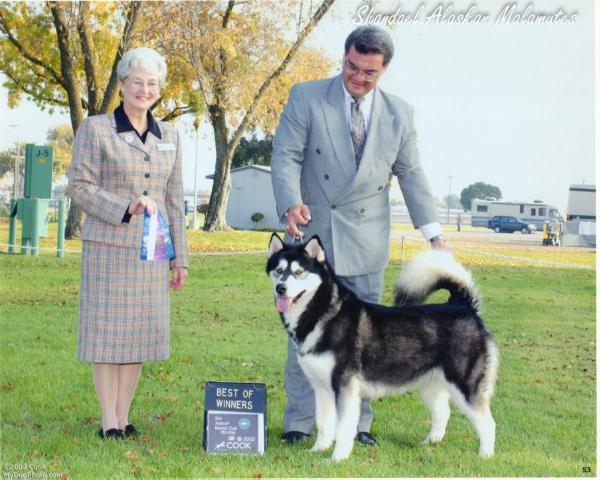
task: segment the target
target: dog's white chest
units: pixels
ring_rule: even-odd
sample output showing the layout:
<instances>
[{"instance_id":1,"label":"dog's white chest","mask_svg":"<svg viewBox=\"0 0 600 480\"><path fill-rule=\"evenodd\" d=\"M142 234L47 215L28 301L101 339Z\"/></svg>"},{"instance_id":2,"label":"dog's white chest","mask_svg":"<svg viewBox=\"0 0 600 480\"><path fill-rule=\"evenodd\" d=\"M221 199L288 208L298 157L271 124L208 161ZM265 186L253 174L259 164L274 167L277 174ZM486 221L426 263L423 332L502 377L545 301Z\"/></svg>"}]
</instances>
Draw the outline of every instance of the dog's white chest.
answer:
<instances>
[{"instance_id":1,"label":"dog's white chest","mask_svg":"<svg viewBox=\"0 0 600 480\"><path fill-rule=\"evenodd\" d=\"M298 357L299 364L312 385L317 384L328 386L331 386L331 376L335 363L335 358L333 354L328 352L316 355L312 354L308 354Z\"/></svg>"}]
</instances>

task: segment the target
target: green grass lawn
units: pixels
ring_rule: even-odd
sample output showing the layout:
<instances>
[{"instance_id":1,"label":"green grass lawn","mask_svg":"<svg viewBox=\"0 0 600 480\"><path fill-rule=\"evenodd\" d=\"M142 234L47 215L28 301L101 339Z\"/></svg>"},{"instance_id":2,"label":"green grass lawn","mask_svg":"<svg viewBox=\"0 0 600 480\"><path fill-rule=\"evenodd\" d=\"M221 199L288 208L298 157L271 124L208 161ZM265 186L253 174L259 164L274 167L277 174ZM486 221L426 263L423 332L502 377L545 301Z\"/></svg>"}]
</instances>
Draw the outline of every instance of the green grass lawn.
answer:
<instances>
[{"instance_id":1,"label":"green grass lawn","mask_svg":"<svg viewBox=\"0 0 600 480\"><path fill-rule=\"evenodd\" d=\"M497 391L492 407L497 424L496 455L490 461L477 458L478 440L469 423L454 409L445 440L435 447L420 444L429 429L428 411L416 393L374 402L375 418L373 430L380 444L375 448L357 445L350 459L338 466L327 461L331 452L310 454L308 444L286 448L280 444L284 398L283 375L286 335L275 311L262 255L192 258L187 287L172 295L171 358L165 362L146 363L129 419L144 433L136 440L102 442L96 437L100 417L89 365L76 361L79 255L67 255L63 260L45 256L38 258L0 255L0 307L1 349L0 376L2 473L8 472L12 465L38 466L46 473L59 472L70 478L111 477L473 477L596 476L595 271L479 265L472 268L483 299L483 315L501 350L501 363ZM204 384L208 381L262 382L268 385L268 446L265 456L209 456L202 450ZM385 303L391 303L393 283L401 265L393 262L386 275Z\"/></svg>"}]
</instances>

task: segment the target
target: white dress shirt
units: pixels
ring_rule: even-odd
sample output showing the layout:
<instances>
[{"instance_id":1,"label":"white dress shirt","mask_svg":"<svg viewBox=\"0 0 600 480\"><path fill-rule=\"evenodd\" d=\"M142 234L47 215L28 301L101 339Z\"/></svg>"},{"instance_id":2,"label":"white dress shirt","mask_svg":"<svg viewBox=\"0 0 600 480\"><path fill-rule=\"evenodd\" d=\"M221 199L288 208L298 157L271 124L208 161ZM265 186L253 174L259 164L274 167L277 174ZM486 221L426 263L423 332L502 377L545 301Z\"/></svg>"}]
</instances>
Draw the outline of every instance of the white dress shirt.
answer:
<instances>
[{"instance_id":1,"label":"white dress shirt","mask_svg":"<svg viewBox=\"0 0 600 480\"><path fill-rule=\"evenodd\" d=\"M369 92L363 97L363 101L359 105L359 110L363 115L365 122L365 132L368 136L368 131L371 114L373 103L374 94L375 88ZM345 87L344 83L342 82L344 92L345 104L345 114L347 122L348 130L351 131L351 106L354 102L354 98L350 94Z\"/></svg>"}]
</instances>

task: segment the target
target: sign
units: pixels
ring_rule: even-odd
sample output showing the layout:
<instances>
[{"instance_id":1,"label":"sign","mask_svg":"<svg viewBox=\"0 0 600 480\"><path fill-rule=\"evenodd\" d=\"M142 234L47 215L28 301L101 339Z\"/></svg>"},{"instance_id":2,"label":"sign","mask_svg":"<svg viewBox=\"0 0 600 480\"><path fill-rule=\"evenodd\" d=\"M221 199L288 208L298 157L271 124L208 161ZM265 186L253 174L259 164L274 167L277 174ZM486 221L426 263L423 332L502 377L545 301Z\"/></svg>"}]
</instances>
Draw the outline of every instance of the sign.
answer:
<instances>
[{"instance_id":1,"label":"sign","mask_svg":"<svg viewBox=\"0 0 600 480\"><path fill-rule=\"evenodd\" d=\"M203 446L208 453L232 453L263 454L266 447L266 389L265 384L214 382L207 382L205 392L204 431Z\"/></svg>"},{"instance_id":2,"label":"sign","mask_svg":"<svg viewBox=\"0 0 600 480\"><path fill-rule=\"evenodd\" d=\"M38 146L31 144L27 144L25 151L25 165L24 198L38 198L51 199L53 165L53 148L49 146Z\"/></svg>"}]
</instances>

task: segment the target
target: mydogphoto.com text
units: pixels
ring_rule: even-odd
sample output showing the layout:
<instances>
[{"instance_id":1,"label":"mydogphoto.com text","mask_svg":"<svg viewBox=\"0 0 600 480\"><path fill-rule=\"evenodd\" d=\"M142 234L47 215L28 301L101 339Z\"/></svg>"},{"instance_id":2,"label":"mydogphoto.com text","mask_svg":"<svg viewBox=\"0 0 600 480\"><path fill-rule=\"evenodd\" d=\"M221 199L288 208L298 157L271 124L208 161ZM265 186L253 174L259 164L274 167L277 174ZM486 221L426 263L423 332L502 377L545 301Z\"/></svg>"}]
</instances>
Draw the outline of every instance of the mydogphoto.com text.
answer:
<instances>
[{"instance_id":1,"label":"mydogphoto.com text","mask_svg":"<svg viewBox=\"0 0 600 480\"><path fill-rule=\"evenodd\" d=\"M578 15L576 11L568 12L559 7L553 12L537 10L533 4L521 5L517 3L508 3L504 5L494 14L480 9L475 3L468 8L460 10L451 3L441 2L432 6L427 6L425 2L420 4L410 12L400 4L395 8L383 11L377 10L369 4L364 4L357 9L354 21L355 25L369 25L392 26L422 23L439 25L450 24L469 24L476 25L492 23L499 24L519 24L536 25L559 24L572 24L577 21Z\"/></svg>"}]
</instances>

